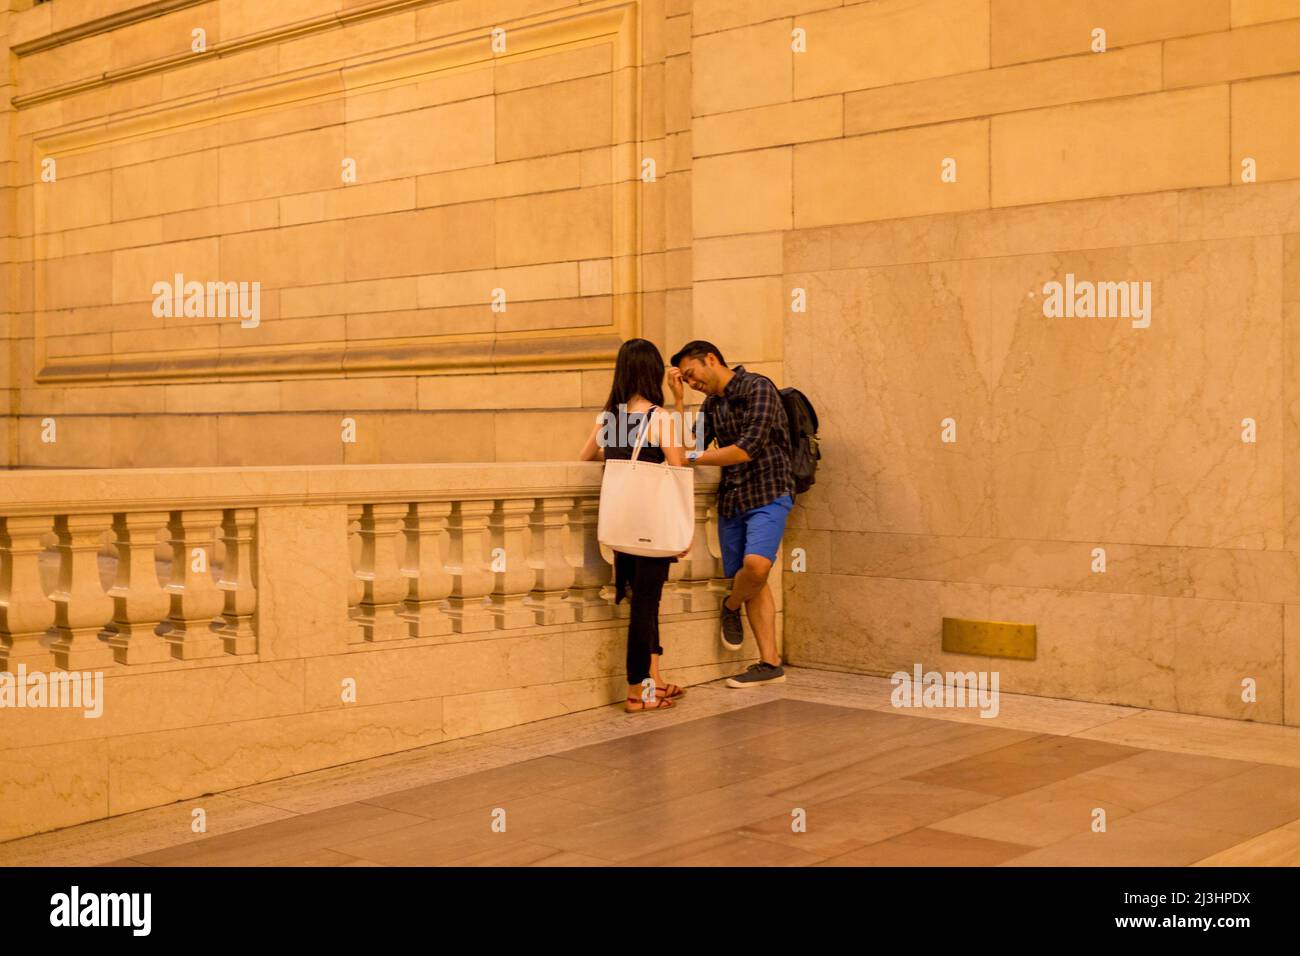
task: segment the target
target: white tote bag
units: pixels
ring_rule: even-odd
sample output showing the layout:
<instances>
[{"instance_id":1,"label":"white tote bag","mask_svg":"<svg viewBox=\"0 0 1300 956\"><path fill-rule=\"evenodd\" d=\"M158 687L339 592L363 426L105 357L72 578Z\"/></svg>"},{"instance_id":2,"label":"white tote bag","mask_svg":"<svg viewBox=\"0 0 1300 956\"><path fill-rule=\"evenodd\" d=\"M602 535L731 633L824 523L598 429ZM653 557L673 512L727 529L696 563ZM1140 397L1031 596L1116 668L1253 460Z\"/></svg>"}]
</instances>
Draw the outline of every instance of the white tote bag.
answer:
<instances>
[{"instance_id":1,"label":"white tote bag","mask_svg":"<svg viewBox=\"0 0 1300 956\"><path fill-rule=\"evenodd\" d=\"M694 477L692 468L637 460L649 429L651 418L655 411L653 407L645 420L630 460L614 459L606 460L601 489L598 524L598 542L622 553L651 557L668 557L680 554L691 545L694 528Z\"/></svg>"}]
</instances>

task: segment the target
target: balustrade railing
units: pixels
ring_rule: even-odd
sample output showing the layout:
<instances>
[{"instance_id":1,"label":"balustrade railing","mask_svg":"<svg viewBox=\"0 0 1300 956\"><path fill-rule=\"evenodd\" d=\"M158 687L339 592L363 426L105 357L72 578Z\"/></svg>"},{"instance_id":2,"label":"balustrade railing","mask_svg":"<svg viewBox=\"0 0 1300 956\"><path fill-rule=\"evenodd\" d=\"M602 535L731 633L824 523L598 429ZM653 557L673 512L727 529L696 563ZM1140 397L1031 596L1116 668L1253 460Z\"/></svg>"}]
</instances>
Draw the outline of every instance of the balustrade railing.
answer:
<instances>
[{"instance_id":1,"label":"balustrade railing","mask_svg":"<svg viewBox=\"0 0 1300 956\"><path fill-rule=\"evenodd\" d=\"M252 654L256 649L254 560L256 512L253 508L97 511L46 514L14 514L18 507L10 502L0 514L0 671L24 662L30 669L99 670L112 666Z\"/></svg>"},{"instance_id":2,"label":"balustrade railing","mask_svg":"<svg viewBox=\"0 0 1300 956\"><path fill-rule=\"evenodd\" d=\"M0 472L0 668L85 670L257 656L269 628L293 628L292 604L305 580L335 592L308 599L323 608L337 607L345 645L428 639L447 641L522 628L609 621L627 614L613 605L611 555L596 541L600 465L549 464L190 470ZM722 584L716 541L713 469L703 469L697 487L695 540L688 555L673 567L664 596L664 614L716 610ZM306 516L326 513L322 551L338 550L351 573L334 582L325 570L313 577L294 562L311 562L312 554L284 553L262 535L264 508L280 529L294 527L294 507ZM259 605L265 590L278 602L269 619ZM309 657L310 634L300 642L280 641ZM336 519L336 541L327 530Z\"/></svg>"},{"instance_id":3,"label":"balustrade railing","mask_svg":"<svg viewBox=\"0 0 1300 956\"><path fill-rule=\"evenodd\" d=\"M580 492L558 491L531 496L350 505L352 534L360 540L353 547L355 580L349 614L354 624L353 643L519 629L530 626L613 620L627 615L627 607L613 605L612 555L597 542L598 488ZM665 614L716 610L722 591L721 562L717 552L713 484L697 491L695 539L688 554L672 568L660 610Z\"/></svg>"}]
</instances>

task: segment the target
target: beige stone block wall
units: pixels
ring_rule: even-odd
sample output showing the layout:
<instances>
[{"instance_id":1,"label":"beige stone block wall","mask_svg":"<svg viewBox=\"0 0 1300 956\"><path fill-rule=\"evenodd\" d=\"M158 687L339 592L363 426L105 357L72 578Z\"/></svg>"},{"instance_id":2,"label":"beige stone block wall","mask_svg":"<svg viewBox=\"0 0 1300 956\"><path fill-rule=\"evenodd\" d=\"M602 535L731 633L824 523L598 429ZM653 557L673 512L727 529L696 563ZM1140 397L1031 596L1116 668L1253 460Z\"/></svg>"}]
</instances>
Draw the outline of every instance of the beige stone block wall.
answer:
<instances>
[{"instance_id":1,"label":"beige stone block wall","mask_svg":"<svg viewBox=\"0 0 1300 956\"><path fill-rule=\"evenodd\" d=\"M691 96L689 3L563 0L448 0L434 3L206 0L163 10L155 0L15 2L0 35L6 46L3 213L6 240L0 464L25 467L271 464L519 458L567 459L581 442L584 417L604 400L598 389L575 390L575 375L606 375L621 340L644 334L668 350L690 331L680 321L689 294ZM155 282L257 282L260 313L253 324L221 313L154 315ZM355 447L339 442L340 419L370 411ZM520 444L502 437L518 425L515 410L537 412ZM42 441L43 421L60 416L58 444ZM504 29L504 47L493 46L492 28Z\"/></svg>"},{"instance_id":2,"label":"beige stone block wall","mask_svg":"<svg viewBox=\"0 0 1300 956\"><path fill-rule=\"evenodd\" d=\"M788 654L795 663L884 674L921 664L939 670L998 669L1005 690L1294 725L1300 662L1295 639L1296 573L1295 388L1287 371L1295 360L1300 212L1296 103L1300 4L1267 0L893 0L772 3L694 3L695 52L718 82L694 93L694 324L810 396L821 412L824 461L817 486L799 501L786 546L806 549L808 572L785 574ZM1070 273L1080 280L1150 282L1151 326L1135 329L1130 318L1046 318L1043 286ZM1038 660L1006 661L941 653L943 616L1036 623ZM1094 548L1106 549L1106 572L1093 572ZM807 293L807 313L791 311L795 290ZM1242 441L1244 418L1257 423L1257 441ZM940 440L946 418L958 429L954 444ZM780 315L783 342L771 341L771 316ZM761 61L771 70L762 84L749 75ZM1095 28L1105 30L1106 52L1094 52ZM790 48L802 28L807 50Z\"/></svg>"}]
</instances>

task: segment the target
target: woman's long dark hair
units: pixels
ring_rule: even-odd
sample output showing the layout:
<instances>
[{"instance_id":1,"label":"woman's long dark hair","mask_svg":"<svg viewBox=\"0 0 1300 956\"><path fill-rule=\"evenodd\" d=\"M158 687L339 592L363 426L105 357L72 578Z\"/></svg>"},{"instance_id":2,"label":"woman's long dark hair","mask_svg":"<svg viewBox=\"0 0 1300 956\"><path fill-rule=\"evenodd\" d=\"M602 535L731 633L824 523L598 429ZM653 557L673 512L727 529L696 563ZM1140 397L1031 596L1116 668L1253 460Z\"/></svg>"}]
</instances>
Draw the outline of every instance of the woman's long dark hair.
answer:
<instances>
[{"instance_id":1,"label":"woman's long dark hair","mask_svg":"<svg viewBox=\"0 0 1300 956\"><path fill-rule=\"evenodd\" d=\"M665 364L661 353L653 343L645 339L635 338L623 343L617 356L612 388L605 406L605 411L617 416L620 405L626 406L634 396L639 395L658 407L663 405L662 385L665 373Z\"/></svg>"}]
</instances>

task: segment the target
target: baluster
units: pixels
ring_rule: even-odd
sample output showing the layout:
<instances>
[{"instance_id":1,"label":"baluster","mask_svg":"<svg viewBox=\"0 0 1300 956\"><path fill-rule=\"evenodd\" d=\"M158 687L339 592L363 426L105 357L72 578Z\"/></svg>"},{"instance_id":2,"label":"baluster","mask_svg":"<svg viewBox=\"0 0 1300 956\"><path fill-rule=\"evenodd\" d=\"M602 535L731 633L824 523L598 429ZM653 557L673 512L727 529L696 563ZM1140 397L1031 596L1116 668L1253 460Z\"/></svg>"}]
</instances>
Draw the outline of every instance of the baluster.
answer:
<instances>
[{"instance_id":1,"label":"baluster","mask_svg":"<svg viewBox=\"0 0 1300 956\"><path fill-rule=\"evenodd\" d=\"M165 589L170 596L170 613L162 625L164 639L170 643L173 658L188 660L222 656L225 652L223 640L213 629L214 619L224 606L224 593L216 587L209 567L215 550L215 529L223 518L220 510L180 510L171 512L168 528L172 559L170 580Z\"/></svg>"},{"instance_id":2,"label":"baluster","mask_svg":"<svg viewBox=\"0 0 1300 956\"><path fill-rule=\"evenodd\" d=\"M112 525L112 515L91 514L60 516L55 519L59 559L58 583L51 597L55 604L55 621L50 646L57 666L68 671L106 667L114 662L113 649L99 639L99 634L113 614L114 602L101 585L98 564L103 535Z\"/></svg>"},{"instance_id":3,"label":"baluster","mask_svg":"<svg viewBox=\"0 0 1300 956\"><path fill-rule=\"evenodd\" d=\"M493 510L493 501L475 501L454 502L450 522L451 551L447 569L452 574L453 586L448 598L449 612L455 633L466 633L494 629L494 619L485 604L485 598L493 590L493 575L489 568L489 557L487 521Z\"/></svg>"},{"instance_id":4,"label":"baluster","mask_svg":"<svg viewBox=\"0 0 1300 956\"><path fill-rule=\"evenodd\" d=\"M54 521L48 516L0 517L0 670L13 670L19 662L29 663L49 659L49 650L41 644L41 639L54 623L55 607L50 602L41 578L40 560L43 549L42 537L51 531Z\"/></svg>"},{"instance_id":5,"label":"baluster","mask_svg":"<svg viewBox=\"0 0 1300 956\"><path fill-rule=\"evenodd\" d=\"M451 502L413 502L408 512L405 529L407 547L404 573L408 576L408 592L402 616L409 622L411 637L443 636L452 632L452 620L445 610L445 600L452 591L453 581L444 564L444 549L448 536L448 519L452 509Z\"/></svg>"},{"instance_id":6,"label":"baluster","mask_svg":"<svg viewBox=\"0 0 1300 956\"><path fill-rule=\"evenodd\" d=\"M681 613L687 610L686 599L679 586L684 579L686 571L685 564L689 556L689 550L687 556L680 558L675 562L669 565L669 574L662 593L660 608L660 615Z\"/></svg>"},{"instance_id":7,"label":"baluster","mask_svg":"<svg viewBox=\"0 0 1300 956\"><path fill-rule=\"evenodd\" d=\"M362 547L361 568L357 575L363 583L364 591L356 618L366 641L383 641L404 638L409 635L409 625L399 614L408 590L408 582L397 558L398 531L402 529L409 506L405 503L379 503L363 505L360 530Z\"/></svg>"},{"instance_id":8,"label":"baluster","mask_svg":"<svg viewBox=\"0 0 1300 956\"><path fill-rule=\"evenodd\" d=\"M166 526L169 516L167 512L118 513L114 516L113 529L118 556L115 582L108 592L113 604L113 617L100 633L100 638L111 647L116 663L123 664L158 663L171 659L171 645L157 634L157 629L169 611L170 598L158 580L155 551L158 530Z\"/></svg>"},{"instance_id":9,"label":"baluster","mask_svg":"<svg viewBox=\"0 0 1300 956\"><path fill-rule=\"evenodd\" d=\"M349 558L353 570L348 582L348 619L353 622L349 629L349 643L359 643L364 641L364 632L358 620L361 611L360 605L365 593L365 586L359 574L361 566L361 537L359 532L363 508L362 504L349 505L347 529Z\"/></svg>"},{"instance_id":10,"label":"baluster","mask_svg":"<svg viewBox=\"0 0 1300 956\"><path fill-rule=\"evenodd\" d=\"M567 600L573 609L576 620L580 622L610 620L614 617L612 602L601 593L611 580L613 570L602 554L597 538L599 496L584 496L575 503L568 513L570 544L579 548L573 586L568 591Z\"/></svg>"},{"instance_id":11,"label":"baluster","mask_svg":"<svg viewBox=\"0 0 1300 956\"><path fill-rule=\"evenodd\" d=\"M567 591L574 581L574 568L568 561L566 547L569 513L575 504L573 498L540 498L530 516L530 564L535 574L535 583L527 602L533 611L535 623L544 625L574 622L574 609L565 599Z\"/></svg>"},{"instance_id":12,"label":"baluster","mask_svg":"<svg viewBox=\"0 0 1300 956\"><path fill-rule=\"evenodd\" d=\"M509 629L529 626L534 623L533 610L524 604L534 584L535 574L529 559L529 526L536 499L522 499L504 499L497 502L489 522L494 567L501 566L502 570L494 570L494 583L490 598L490 608L497 629Z\"/></svg>"},{"instance_id":13,"label":"baluster","mask_svg":"<svg viewBox=\"0 0 1300 956\"><path fill-rule=\"evenodd\" d=\"M708 583L708 590L714 597L714 607L720 606L731 591L734 581L725 574L723 561L722 534L719 530L719 519L718 502L716 498L711 500L708 509L708 555L714 564L712 571L712 577Z\"/></svg>"},{"instance_id":14,"label":"baluster","mask_svg":"<svg viewBox=\"0 0 1300 956\"><path fill-rule=\"evenodd\" d=\"M224 593L224 604L216 629L223 642L225 652L231 654L251 654L257 651L254 617L257 601L254 532L257 510L250 508L225 509L221 526L225 557L217 587Z\"/></svg>"},{"instance_id":15,"label":"baluster","mask_svg":"<svg viewBox=\"0 0 1300 956\"><path fill-rule=\"evenodd\" d=\"M693 612L717 610L720 599L711 584L713 578L721 573L719 562L710 551L710 517L714 506L710 495L697 495L694 502L694 513L695 527L691 549L679 563L682 567L681 576L675 588L680 597L683 610Z\"/></svg>"}]
</instances>

